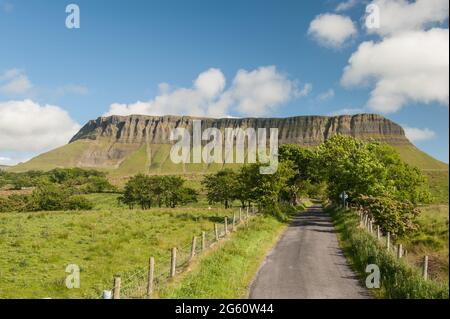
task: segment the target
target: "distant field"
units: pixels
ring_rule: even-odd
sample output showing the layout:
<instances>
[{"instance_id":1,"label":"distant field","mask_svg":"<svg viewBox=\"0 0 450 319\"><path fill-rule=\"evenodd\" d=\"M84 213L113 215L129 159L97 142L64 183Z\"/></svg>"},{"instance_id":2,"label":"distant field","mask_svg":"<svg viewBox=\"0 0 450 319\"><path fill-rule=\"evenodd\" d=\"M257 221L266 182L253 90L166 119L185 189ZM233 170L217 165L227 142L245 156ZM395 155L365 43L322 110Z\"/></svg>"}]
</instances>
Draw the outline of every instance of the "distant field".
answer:
<instances>
[{"instance_id":1,"label":"distant field","mask_svg":"<svg viewBox=\"0 0 450 319\"><path fill-rule=\"evenodd\" d=\"M222 222L225 215L231 217L233 211L215 207L209 210L203 201L196 206L176 209L154 208L148 211L132 210L117 206L117 194L92 194L88 196L96 203L95 211L63 212L9 213L0 213L0 291L0 298L95 298L100 296L102 290L111 288L111 281L114 274L131 272L146 265L149 256L154 256L158 267L170 267L158 264L158 260L168 260L170 247L188 244L194 234L199 234L202 230L211 231L215 222ZM68 264L78 264L81 269L81 289L66 289L65 284L65 269Z\"/></svg>"}]
</instances>

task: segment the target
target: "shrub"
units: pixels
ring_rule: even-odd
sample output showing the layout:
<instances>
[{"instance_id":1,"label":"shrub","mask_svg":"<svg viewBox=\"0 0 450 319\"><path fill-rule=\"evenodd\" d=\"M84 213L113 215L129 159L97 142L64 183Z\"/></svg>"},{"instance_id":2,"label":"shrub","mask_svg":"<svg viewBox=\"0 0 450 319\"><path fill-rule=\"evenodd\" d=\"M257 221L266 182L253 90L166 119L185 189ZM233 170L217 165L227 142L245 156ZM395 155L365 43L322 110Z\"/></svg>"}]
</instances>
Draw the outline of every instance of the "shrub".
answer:
<instances>
[{"instance_id":1,"label":"shrub","mask_svg":"<svg viewBox=\"0 0 450 319\"><path fill-rule=\"evenodd\" d=\"M66 210L91 210L93 207L93 203L86 198L86 197L79 195L75 195L70 197L69 197L65 203L64 204Z\"/></svg>"}]
</instances>

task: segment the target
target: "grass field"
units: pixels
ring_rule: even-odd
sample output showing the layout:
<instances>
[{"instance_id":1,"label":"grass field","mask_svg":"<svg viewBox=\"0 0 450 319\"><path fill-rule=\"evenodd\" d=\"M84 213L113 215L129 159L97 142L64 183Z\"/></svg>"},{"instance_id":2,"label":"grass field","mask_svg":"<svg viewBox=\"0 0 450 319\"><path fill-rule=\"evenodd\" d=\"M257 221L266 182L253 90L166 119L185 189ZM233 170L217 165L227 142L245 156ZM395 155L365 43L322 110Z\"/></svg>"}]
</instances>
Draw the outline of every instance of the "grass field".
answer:
<instances>
[{"instance_id":1,"label":"grass field","mask_svg":"<svg viewBox=\"0 0 450 319\"><path fill-rule=\"evenodd\" d=\"M428 183L430 187L430 191L432 196L432 203L437 204L447 204L448 206L449 200L449 170L424 170L423 172L428 179Z\"/></svg>"},{"instance_id":2,"label":"grass field","mask_svg":"<svg viewBox=\"0 0 450 319\"><path fill-rule=\"evenodd\" d=\"M189 244L193 234L198 234L202 231L212 231L214 222L222 222L225 215L231 218L233 211L214 207L211 211L206 207L192 207L172 209L130 210L118 206L116 202L117 194L93 194L88 196L97 204L93 211L18 213L0 213L0 291L0 298L96 298L100 296L103 289L111 288L113 274L132 273L135 269L145 267L149 256L154 256L156 260L168 260L170 247ZM80 267L81 287L77 289L66 289L65 284L65 269L68 264L76 264Z\"/></svg>"},{"instance_id":3,"label":"grass field","mask_svg":"<svg viewBox=\"0 0 450 319\"><path fill-rule=\"evenodd\" d=\"M421 208L422 212L418 219L420 228L418 232L414 233L407 239L403 241L404 247L408 250L407 258L410 263L420 267L424 256L429 255L429 277L435 280L448 283L449 275L449 210L448 205L431 205Z\"/></svg>"}]
</instances>

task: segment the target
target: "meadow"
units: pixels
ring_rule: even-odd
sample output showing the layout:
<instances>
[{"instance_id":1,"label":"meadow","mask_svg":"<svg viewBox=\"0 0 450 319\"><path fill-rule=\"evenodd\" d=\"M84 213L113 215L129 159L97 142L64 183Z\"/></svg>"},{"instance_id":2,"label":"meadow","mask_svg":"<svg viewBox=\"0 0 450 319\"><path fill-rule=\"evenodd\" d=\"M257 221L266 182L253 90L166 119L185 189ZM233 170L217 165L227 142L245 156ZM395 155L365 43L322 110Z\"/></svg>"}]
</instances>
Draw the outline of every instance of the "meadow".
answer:
<instances>
[{"instance_id":1,"label":"meadow","mask_svg":"<svg viewBox=\"0 0 450 319\"><path fill-rule=\"evenodd\" d=\"M448 283L449 275L449 210L448 205L429 205L421 208L421 213L418 218L419 231L415 232L402 241L407 253L406 259L412 264L420 267L424 255L429 256L429 277L434 280Z\"/></svg>"},{"instance_id":2,"label":"meadow","mask_svg":"<svg viewBox=\"0 0 450 319\"><path fill-rule=\"evenodd\" d=\"M39 212L25 213L0 213L0 298L100 298L102 290L111 288L113 275L130 273L146 265L150 256L155 257L157 267L170 267L157 261L168 261L171 247L189 244L193 234L198 234L202 231L212 231L214 223L223 221L224 216L231 217L237 208L226 210L216 206L210 208L203 202L197 203L195 207L186 207L173 209L155 208L148 210L128 209L117 204L117 194L91 194L87 196L96 204L94 210L86 211ZM77 264L80 268L80 289L67 289L65 285L66 274L65 270L68 264Z\"/></svg>"}]
</instances>

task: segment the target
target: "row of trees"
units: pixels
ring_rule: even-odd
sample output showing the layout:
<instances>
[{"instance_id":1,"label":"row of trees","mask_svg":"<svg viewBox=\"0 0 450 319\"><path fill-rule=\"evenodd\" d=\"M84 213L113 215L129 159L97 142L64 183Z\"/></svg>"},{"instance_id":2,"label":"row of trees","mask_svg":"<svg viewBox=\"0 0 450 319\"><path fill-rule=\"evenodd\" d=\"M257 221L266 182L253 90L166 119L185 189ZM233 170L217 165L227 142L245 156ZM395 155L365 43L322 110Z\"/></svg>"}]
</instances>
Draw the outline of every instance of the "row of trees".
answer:
<instances>
[{"instance_id":1,"label":"row of trees","mask_svg":"<svg viewBox=\"0 0 450 319\"><path fill-rule=\"evenodd\" d=\"M142 174L138 174L130 179L126 184L123 195L119 197L119 201L127 205L132 208L136 205L143 209L148 209L154 206L162 207L163 206L173 208L179 205L185 205L189 203L196 202L198 194L197 191L191 188L184 186L185 180L178 176L149 176Z\"/></svg>"},{"instance_id":2,"label":"row of trees","mask_svg":"<svg viewBox=\"0 0 450 319\"><path fill-rule=\"evenodd\" d=\"M236 171L226 169L205 177L202 183L206 191L209 202L221 203L228 208L233 200L238 200L245 206L252 202L271 213L280 214L278 203L288 202L294 205L298 203L301 196L325 197L336 203L341 201L339 195L345 191L349 196L348 201L354 205L363 205L370 211L384 232L390 231L394 235L401 236L416 228L414 221L418 213L417 204L426 202L431 198L426 180L419 169L403 162L397 152L391 146L378 142L362 141L349 136L335 135L317 147L307 148L296 145L282 145L279 150L279 159L280 163L278 171L272 175L259 175L259 164L247 165Z\"/></svg>"}]
</instances>

